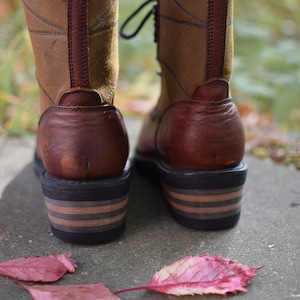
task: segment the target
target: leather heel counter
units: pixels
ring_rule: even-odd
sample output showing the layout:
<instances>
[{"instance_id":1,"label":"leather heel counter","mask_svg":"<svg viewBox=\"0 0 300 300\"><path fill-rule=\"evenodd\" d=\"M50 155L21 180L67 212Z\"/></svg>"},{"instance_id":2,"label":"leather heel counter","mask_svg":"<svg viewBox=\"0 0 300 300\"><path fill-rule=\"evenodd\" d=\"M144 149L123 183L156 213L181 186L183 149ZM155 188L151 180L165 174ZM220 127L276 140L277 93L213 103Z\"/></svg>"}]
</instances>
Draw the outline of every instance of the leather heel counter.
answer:
<instances>
[{"instance_id":1,"label":"leather heel counter","mask_svg":"<svg viewBox=\"0 0 300 300\"><path fill-rule=\"evenodd\" d=\"M235 166L242 160L244 153L245 138L244 129L235 105L229 98L223 101L207 103L200 103L196 101L182 101L174 103L164 114L162 118L156 138L156 146L160 154L164 160L174 167L186 169L220 169Z\"/></svg>"},{"instance_id":2,"label":"leather heel counter","mask_svg":"<svg viewBox=\"0 0 300 300\"><path fill-rule=\"evenodd\" d=\"M48 173L57 178L74 179L98 179L110 177L121 174L125 166L128 154L128 140L126 131L121 114L115 107L107 105L84 107L74 106L54 106L45 111L40 120L38 136L40 152L43 160L44 165Z\"/></svg>"}]
</instances>

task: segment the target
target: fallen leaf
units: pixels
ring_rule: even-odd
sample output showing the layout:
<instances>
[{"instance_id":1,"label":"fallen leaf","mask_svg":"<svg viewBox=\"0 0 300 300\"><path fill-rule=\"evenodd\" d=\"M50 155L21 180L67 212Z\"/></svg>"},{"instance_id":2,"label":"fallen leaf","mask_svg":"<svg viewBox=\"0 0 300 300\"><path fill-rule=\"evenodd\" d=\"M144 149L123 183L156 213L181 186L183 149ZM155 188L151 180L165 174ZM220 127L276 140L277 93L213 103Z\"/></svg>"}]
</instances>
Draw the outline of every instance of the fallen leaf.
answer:
<instances>
[{"instance_id":1,"label":"fallen leaf","mask_svg":"<svg viewBox=\"0 0 300 300\"><path fill-rule=\"evenodd\" d=\"M71 259L69 254L57 254L44 257L19 258L0 263L0 274L9 277L19 280L31 282L54 282L58 280L63 277L67 273L74 273L77 266L76 267L75 261Z\"/></svg>"},{"instance_id":2,"label":"fallen leaf","mask_svg":"<svg viewBox=\"0 0 300 300\"><path fill-rule=\"evenodd\" d=\"M71 259L69 254L55 254L57 255L53 255L68 269L66 270L70 273L74 273L76 269L77 266L75 261Z\"/></svg>"},{"instance_id":3,"label":"fallen leaf","mask_svg":"<svg viewBox=\"0 0 300 300\"><path fill-rule=\"evenodd\" d=\"M256 276L256 271L262 267L253 268L239 264L236 261L224 258L218 255L214 256L204 255L205 256L186 257L175 262L170 265L165 267L154 275L149 285L149 289L159 292L178 296L183 295L190 295L217 294L224 295L228 293L246 292L247 291L244 287L250 283L250 278Z\"/></svg>"},{"instance_id":4,"label":"fallen leaf","mask_svg":"<svg viewBox=\"0 0 300 300\"><path fill-rule=\"evenodd\" d=\"M167 266L166 266L154 275L149 285L120 291L116 292L115 294L143 289L147 289L166 294L179 296L188 295L193 295L216 294L225 295L229 293L246 292L245 286L250 285L250 279L258 274L255 272L262 267L253 268L239 264L236 261L224 258L218 255L214 256L205 255L203 256L189 256L181 259Z\"/></svg>"},{"instance_id":5,"label":"fallen leaf","mask_svg":"<svg viewBox=\"0 0 300 300\"><path fill-rule=\"evenodd\" d=\"M103 283L88 285L82 285L72 286L74 285L66 286L57 286L41 285L29 286L19 283L15 283L28 291L31 295L33 300L86 300L84 299L91 300L119 300L119 298L110 292L110 291Z\"/></svg>"}]
</instances>

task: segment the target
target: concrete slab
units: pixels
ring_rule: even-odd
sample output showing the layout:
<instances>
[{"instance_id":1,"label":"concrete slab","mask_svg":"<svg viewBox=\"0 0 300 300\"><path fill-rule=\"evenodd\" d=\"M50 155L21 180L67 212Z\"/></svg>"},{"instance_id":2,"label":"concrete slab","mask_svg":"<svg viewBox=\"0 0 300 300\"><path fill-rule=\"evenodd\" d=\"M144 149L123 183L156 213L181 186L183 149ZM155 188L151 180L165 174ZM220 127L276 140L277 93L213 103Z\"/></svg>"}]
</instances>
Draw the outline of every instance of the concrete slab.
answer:
<instances>
[{"instance_id":1,"label":"concrete slab","mask_svg":"<svg viewBox=\"0 0 300 300\"><path fill-rule=\"evenodd\" d=\"M0 137L0 195L5 187L21 169L27 165L32 159L32 155L35 143L35 138L32 136L24 138L4 137Z\"/></svg>"},{"instance_id":2,"label":"concrete slab","mask_svg":"<svg viewBox=\"0 0 300 300\"><path fill-rule=\"evenodd\" d=\"M111 243L93 246L82 246L63 243L52 236L46 214L38 180L35 176L32 163L28 163L11 181L4 189L0 202L0 261L21 257L49 255L55 253L71 253L79 267L75 274L66 276L57 284L87 284L103 282L113 291L135 286L147 284L155 272L167 264L187 255L218 254L251 266L265 266L252 281L247 293L229 295L226 299L271 299L291 299L300 298L300 173L266 161L257 160L251 157L245 157L249 167L249 172L241 219L238 225L232 229L215 232L196 231L184 228L173 221L165 207L160 188L147 180L135 171L130 191L130 199L126 233L122 237ZM13 280L0 276L0 299L31 299L29 294L14 284ZM151 292L141 291L119 295L121 299L178 299ZM132 145L134 145L142 122L137 119L126 119ZM209 297L184 297L179 299L224 299L224 297L211 296ZM5 158L1 156L0 167Z\"/></svg>"}]
</instances>

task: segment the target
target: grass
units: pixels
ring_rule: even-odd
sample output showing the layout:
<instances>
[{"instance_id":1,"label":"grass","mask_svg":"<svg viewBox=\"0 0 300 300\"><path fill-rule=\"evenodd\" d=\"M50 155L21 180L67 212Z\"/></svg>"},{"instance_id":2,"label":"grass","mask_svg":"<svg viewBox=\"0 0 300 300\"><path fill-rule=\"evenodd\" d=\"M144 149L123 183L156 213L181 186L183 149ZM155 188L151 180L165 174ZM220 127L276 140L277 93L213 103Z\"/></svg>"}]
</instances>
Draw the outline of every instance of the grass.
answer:
<instances>
[{"instance_id":1,"label":"grass","mask_svg":"<svg viewBox=\"0 0 300 300\"><path fill-rule=\"evenodd\" d=\"M11 14L2 18L0 24L0 65L1 63L0 75L0 134L16 135L20 135L34 131L38 120L38 90L35 82L34 69L34 60L32 55L30 42L26 27L24 25L25 20L20 6L17 6Z\"/></svg>"},{"instance_id":2,"label":"grass","mask_svg":"<svg viewBox=\"0 0 300 300\"><path fill-rule=\"evenodd\" d=\"M298 8L298 0L288 0L284 1L272 0L237 0L235 4L235 67L231 84L234 97L237 103L249 102L263 112L270 112L276 121L290 130L299 133L300 129L300 61L299 57L300 43L300 12ZM34 74L34 61L22 9L18 1L6 1L7 9L6 14L2 13L0 24L0 135L22 135L34 132L38 121L38 91ZM130 41L120 40L120 93L122 99L147 99L151 100L155 99L159 90L159 82L156 73L158 66L155 60L156 46L153 42L153 24L150 20L145 26L138 36ZM139 5L134 1L120 1L120 23ZM0 6L5 1L0 0Z\"/></svg>"},{"instance_id":3,"label":"grass","mask_svg":"<svg viewBox=\"0 0 300 300\"><path fill-rule=\"evenodd\" d=\"M249 100L254 103L263 111L267 111L272 113L276 121L285 125L292 130L300 131L300 121L299 117L300 111L300 61L299 57L300 41L300 13L297 7L299 3L295 0L280 1L272 0L265 0L263 1L236 1L236 10L235 27L236 45L235 68L232 83L240 100Z\"/></svg>"}]
</instances>

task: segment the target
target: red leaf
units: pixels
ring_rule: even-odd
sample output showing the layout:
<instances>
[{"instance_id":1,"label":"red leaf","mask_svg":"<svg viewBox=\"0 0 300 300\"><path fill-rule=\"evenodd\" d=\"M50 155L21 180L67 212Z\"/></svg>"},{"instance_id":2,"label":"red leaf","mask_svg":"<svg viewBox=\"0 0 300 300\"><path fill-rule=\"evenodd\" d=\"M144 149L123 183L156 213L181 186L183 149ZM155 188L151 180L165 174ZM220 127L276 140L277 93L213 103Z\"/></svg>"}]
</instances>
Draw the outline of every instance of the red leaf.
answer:
<instances>
[{"instance_id":1,"label":"red leaf","mask_svg":"<svg viewBox=\"0 0 300 300\"><path fill-rule=\"evenodd\" d=\"M31 295L34 300L81 300L85 299L94 300L118 300L119 298L111 293L109 289L104 285L102 283L90 285L66 286L57 286L41 285L29 286L18 283L17 284L27 290Z\"/></svg>"},{"instance_id":2,"label":"red leaf","mask_svg":"<svg viewBox=\"0 0 300 300\"><path fill-rule=\"evenodd\" d=\"M25 281L36 282L54 282L63 277L67 273L74 273L77 266L76 266L75 262L71 259L69 254L58 254L45 257L41 257L19 258L0 263L0 274L9 277L19 280Z\"/></svg>"},{"instance_id":3,"label":"red leaf","mask_svg":"<svg viewBox=\"0 0 300 300\"><path fill-rule=\"evenodd\" d=\"M236 261L220 257L219 255L214 256L204 255L205 256L186 257L175 262L170 265L165 267L154 275L148 287L150 289L158 292L180 296L181 295L192 295L196 294L200 295L207 294L217 294L224 295L227 293L246 292L247 291L244 287L250 283L250 278L256 276L256 271L262 267L253 268L239 264Z\"/></svg>"},{"instance_id":4,"label":"red leaf","mask_svg":"<svg viewBox=\"0 0 300 300\"><path fill-rule=\"evenodd\" d=\"M206 255L202 256L189 256L176 261L170 265L165 267L155 274L149 285L124 290L116 292L115 294L143 289L147 289L166 294L179 296L186 295L192 295L217 294L224 295L228 293L246 292L245 286L250 285L250 279L256 275L256 271L262 267L253 268L239 264L236 261L220 257L219 255L213 256Z\"/></svg>"},{"instance_id":5,"label":"red leaf","mask_svg":"<svg viewBox=\"0 0 300 300\"><path fill-rule=\"evenodd\" d=\"M70 273L74 273L76 269L77 266L74 260L71 259L69 254L55 254L57 255L53 255L68 269L66 270Z\"/></svg>"}]
</instances>

